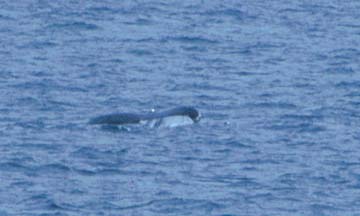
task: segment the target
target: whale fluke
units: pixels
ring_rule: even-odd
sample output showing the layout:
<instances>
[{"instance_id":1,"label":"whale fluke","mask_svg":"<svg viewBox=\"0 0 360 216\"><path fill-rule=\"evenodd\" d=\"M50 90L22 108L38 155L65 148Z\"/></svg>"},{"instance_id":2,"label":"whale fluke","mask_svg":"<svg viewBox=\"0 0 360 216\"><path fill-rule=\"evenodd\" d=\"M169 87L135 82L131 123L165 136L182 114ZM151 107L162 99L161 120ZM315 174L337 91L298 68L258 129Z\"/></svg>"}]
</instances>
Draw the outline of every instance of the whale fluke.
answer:
<instances>
[{"instance_id":1,"label":"whale fluke","mask_svg":"<svg viewBox=\"0 0 360 216\"><path fill-rule=\"evenodd\" d=\"M183 107L179 107L160 112L153 112L144 114L122 113L118 113L99 116L94 118L89 121L89 124L115 125L136 124L143 122L150 121L159 120L160 123L165 119L169 117L180 116L187 118L188 116L189 121L194 123L199 121L201 116L199 112L195 108L191 107L181 106Z\"/></svg>"}]
</instances>

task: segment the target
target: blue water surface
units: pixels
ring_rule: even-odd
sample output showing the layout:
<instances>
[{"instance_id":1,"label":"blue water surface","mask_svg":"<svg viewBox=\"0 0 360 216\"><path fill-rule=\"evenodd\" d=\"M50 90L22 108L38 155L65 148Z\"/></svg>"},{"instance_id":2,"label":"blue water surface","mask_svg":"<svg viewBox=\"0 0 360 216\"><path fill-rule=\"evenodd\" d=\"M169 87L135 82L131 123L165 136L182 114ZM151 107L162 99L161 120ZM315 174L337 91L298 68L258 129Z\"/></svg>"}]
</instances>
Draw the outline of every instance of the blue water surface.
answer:
<instances>
[{"instance_id":1,"label":"blue water surface","mask_svg":"<svg viewBox=\"0 0 360 216\"><path fill-rule=\"evenodd\" d=\"M360 215L360 1L352 0L274 0L238 0L220 1L180 0L118 1L114 0L58 1L44 0L30 1L0 0L0 215L128 215L139 216L178 215L251 216L326 215L331 216ZM152 109L163 110L181 105L193 106L199 109L204 117L198 124L183 127L159 129L137 128L133 130L108 131L85 123L97 115L118 112L147 112Z\"/></svg>"}]
</instances>

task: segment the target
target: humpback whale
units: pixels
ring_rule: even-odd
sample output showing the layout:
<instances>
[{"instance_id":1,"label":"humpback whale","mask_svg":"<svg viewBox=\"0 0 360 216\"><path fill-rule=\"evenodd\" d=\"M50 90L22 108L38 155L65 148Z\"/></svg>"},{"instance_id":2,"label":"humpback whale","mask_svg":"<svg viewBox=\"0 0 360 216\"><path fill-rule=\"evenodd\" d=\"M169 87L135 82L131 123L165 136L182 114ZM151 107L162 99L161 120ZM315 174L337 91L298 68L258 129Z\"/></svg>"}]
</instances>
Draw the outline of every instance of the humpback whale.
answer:
<instances>
[{"instance_id":1,"label":"humpback whale","mask_svg":"<svg viewBox=\"0 0 360 216\"><path fill-rule=\"evenodd\" d=\"M168 127L172 127L194 123L200 121L201 115L199 111L192 107L182 106L183 107L178 107L161 112L154 112L142 114L126 113L118 113L103 115L90 119L89 124L109 125L114 126L120 125L137 124L145 124L151 127L157 127L161 126Z\"/></svg>"}]
</instances>

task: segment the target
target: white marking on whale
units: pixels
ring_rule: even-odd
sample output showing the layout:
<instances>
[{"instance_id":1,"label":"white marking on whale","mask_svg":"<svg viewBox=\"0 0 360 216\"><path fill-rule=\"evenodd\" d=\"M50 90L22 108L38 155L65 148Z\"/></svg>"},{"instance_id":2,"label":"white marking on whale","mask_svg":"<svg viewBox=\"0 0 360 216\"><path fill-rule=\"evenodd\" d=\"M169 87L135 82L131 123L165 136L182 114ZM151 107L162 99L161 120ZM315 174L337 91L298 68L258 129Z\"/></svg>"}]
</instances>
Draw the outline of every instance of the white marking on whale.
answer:
<instances>
[{"instance_id":1,"label":"white marking on whale","mask_svg":"<svg viewBox=\"0 0 360 216\"><path fill-rule=\"evenodd\" d=\"M186 116L171 116L162 118L156 119L139 121L141 122L139 123L147 126L151 128L171 128L181 126L189 125L194 123L194 121L190 118Z\"/></svg>"}]
</instances>

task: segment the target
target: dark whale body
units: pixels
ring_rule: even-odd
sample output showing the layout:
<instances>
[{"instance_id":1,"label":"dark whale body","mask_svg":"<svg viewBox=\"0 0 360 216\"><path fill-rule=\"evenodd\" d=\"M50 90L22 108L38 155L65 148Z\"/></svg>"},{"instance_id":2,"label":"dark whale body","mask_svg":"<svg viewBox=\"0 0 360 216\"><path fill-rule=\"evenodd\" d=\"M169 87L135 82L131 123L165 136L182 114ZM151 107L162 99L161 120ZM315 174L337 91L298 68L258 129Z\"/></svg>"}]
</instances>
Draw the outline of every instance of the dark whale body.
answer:
<instances>
[{"instance_id":1,"label":"dark whale body","mask_svg":"<svg viewBox=\"0 0 360 216\"><path fill-rule=\"evenodd\" d=\"M97 117L94 118L89 121L89 124L93 124L114 125L137 124L143 122L141 121L146 121L158 119L162 119L167 117L176 116L185 116L190 118L194 123L199 121L201 116L200 114L195 108L182 106L183 107L179 107L161 112L155 112L143 114L123 113L119 113L104 115Z\"/></svg>"}]
</instances>

